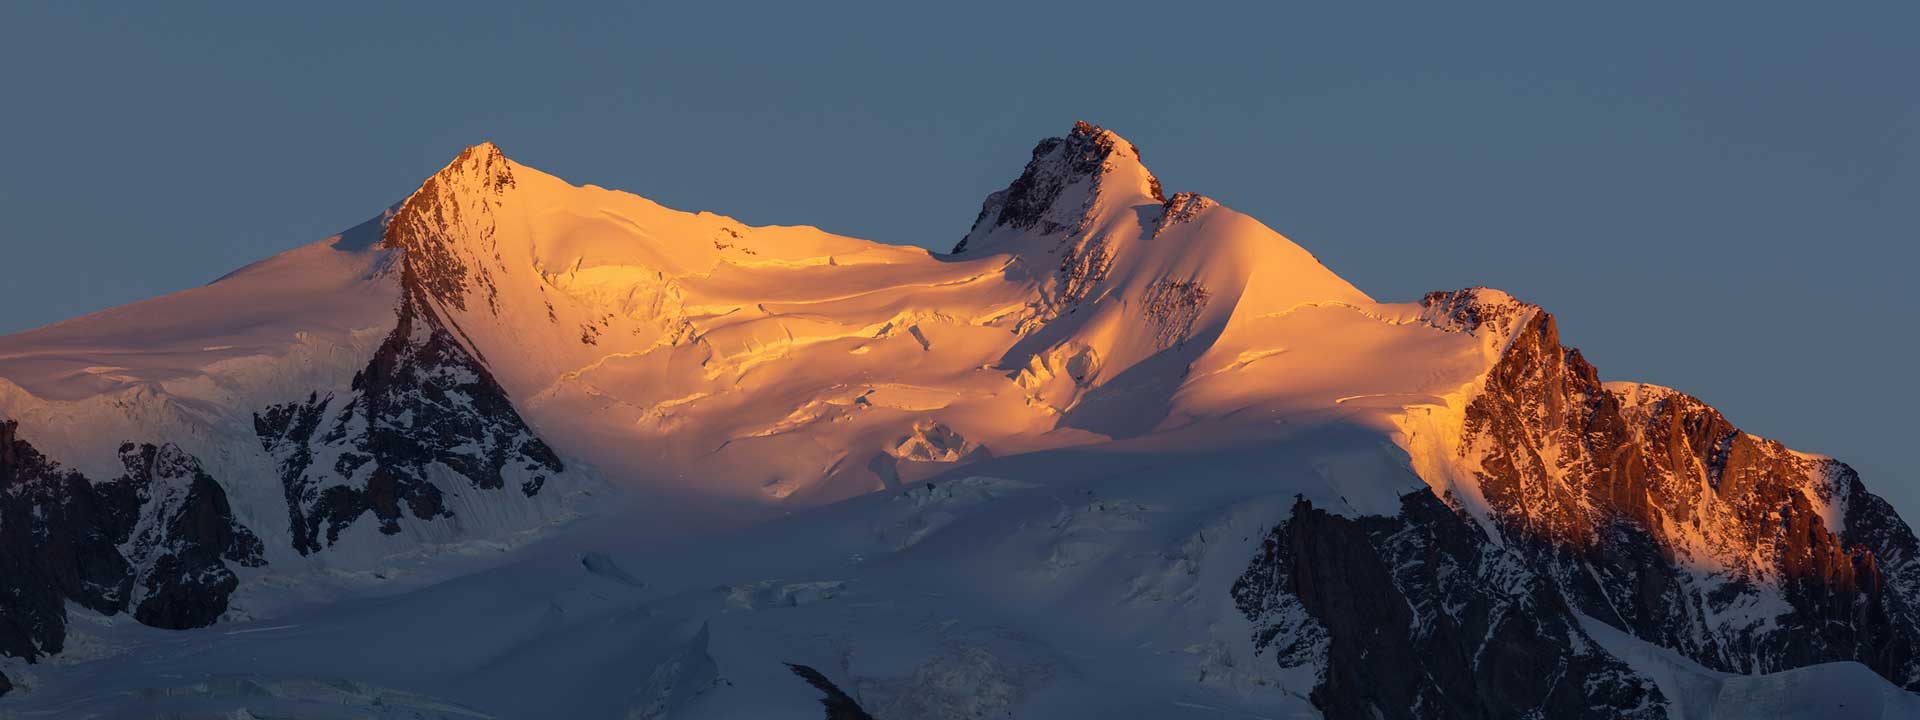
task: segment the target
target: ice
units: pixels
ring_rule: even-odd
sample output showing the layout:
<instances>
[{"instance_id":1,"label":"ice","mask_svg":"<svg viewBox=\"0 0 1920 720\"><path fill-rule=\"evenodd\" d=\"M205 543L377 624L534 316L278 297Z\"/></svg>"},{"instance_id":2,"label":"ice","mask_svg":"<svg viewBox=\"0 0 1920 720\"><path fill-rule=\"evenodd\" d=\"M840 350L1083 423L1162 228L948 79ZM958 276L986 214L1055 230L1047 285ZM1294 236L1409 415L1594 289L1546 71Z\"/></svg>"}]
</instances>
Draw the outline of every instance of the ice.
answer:
<instances>
[{"instance_id":1,"label":"ice","mask_svg":"<svg viewBox=\"0 0 1920 720\"><path fill-rule=\"evenodd\" d=\"M395 323L406 257L381 234L405 204L336 237L286 252L194 289L0 339L0 416L21 421L21 436L64 464L107 477L121 441L174 441L229 491L237 519L267 542L268 567L246 576L227 621L203 631L164 633L121 618L82 618L68 654L50 664L0 666L19 686L0 713L112 716L150 708L183 716L820 718L820 692L787 667L810 667L878 717L1308 717L1325 639L1300 607L1271 609L1303 642L1288 664L1256 652L1227 588L1295 501L1344 515L1396 515L1407 492L1435 491L1484 521L1470 455L1459 448L1463 407L1534 308L1491 289L1470 293L1487 313L1472 327L1449 307L1377 302L1259 221L1188 193L1167 201L1129 143L1107 132L1086 136L1121 149L1091 169L1045 168L1063 182L1027 226L1007 225L1002 193L956 255L872 242L808 227L750 226L720 214L681 212L623 192L570 184L476 145L408 200L459 209L428 234L459 274L427 302L573 472L538 495L473 490L442 464L431 472L449 495L452 519L408 520L390 535L362 522L312 556L291 549L287 498L251 418L269 405L351 395L355 379ZM1660 685L1680 717L1905 717L1916 701L1857 664L1824 665L1761 677L1727 677L1600 626L1589 632ZM1817 506L1837 519L1847 498L1830 494ZM1665 397L1646 385L1632 402Z\"/></svg>"}]
</instances>

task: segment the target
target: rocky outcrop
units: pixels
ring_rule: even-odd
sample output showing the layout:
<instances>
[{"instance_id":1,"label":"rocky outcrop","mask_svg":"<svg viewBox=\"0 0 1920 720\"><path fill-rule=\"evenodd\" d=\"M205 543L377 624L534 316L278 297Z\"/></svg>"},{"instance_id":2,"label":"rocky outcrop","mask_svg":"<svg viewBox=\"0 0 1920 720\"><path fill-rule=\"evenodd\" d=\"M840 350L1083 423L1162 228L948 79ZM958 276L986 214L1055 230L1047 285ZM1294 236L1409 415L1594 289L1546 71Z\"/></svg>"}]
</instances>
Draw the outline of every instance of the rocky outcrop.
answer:
<instances>
[{"instance_id":1,"label":"rocky outcrop","mask_svg":"<svg viewBox=\"0 0 1920 720\"><path fill-rule=\"evenodd\" d=\"M1919 686L1914 608L1913 534L1888 506L1865 490L1852 470L1834 460L1794 453L1778 443L1741 432L1710 406L1682 393L1645 385L1603 383L1577 350L1561 346L1553 316L1529 305L1477 303L1467 292L1429 296L1428 305L1453 307L1463 332L1498 326L1511 340L1467 409L1459 457L1476 479L1488 516L1503 537L1539 571L1554 576L1579 611L1722 671L1771 672L1826 661L1856 660L1909 689Z\"/></svg>"},{"instance_id":2,"label":"rocky outcrop","mask_svg":"<svg viewBox=\"0 0 1920 720\"><path fill-rule=\"evenodd\" d=\"M487 143L467 148L442 170L427 180L393 215L383 235L382 246L403 251L411 285L427 296L456 309L466 311L469 292L481 292L489 308L497 314L498 291L489 267L498 264L497 248L492 247L496 230L495 210L502 194L516 185L510 164L495 145ZM457 237L471 238L478 247L467 247L453 240Z\"/></svg>"},{"instance_id":3,"label":"rocky outcrop","mask_svg":"<svg viewBox=\"0 0 1920 720\"><path fill-rule=\"evenodd\" d=\"M753 450L673 459L673 434L732 434L808 473L857 480L860 467L897 490L904 470L986 458L985 441L1021 448L1100 435L1121 442L1147 433L1176 406L1195 420L1283 415L1321 395L1278 384L1285 403L1257 393L1217 393L1263 404L1215 405L1198 383L1258 383L1266 370L1241 368L1280 352L1407 350L1418 344L1326 343L1320 333L1390 324L1422 341L1452 340L1411 324L1404 306L1378 306L1280 237L1192 192L1166 198L1130 142L1081 122L1063 137L1041 141L1018 179L988 199L955 256L1005 253L1006 262L914 270L905 254L861 255L860 269L841 264L844 237L775 244L713 223L547 224L550 179L506 161L492 145L470 147L382 220L379 249L342 238L321 252L354 254L349 291L382 293L349 319L327 317L328 336L281 354L221 343L90 351L103 357L212 353L205 367L240 367L244 379L207 369L192 400L214 410L187 427L238 469L264 468L246 445L258 440L283 495L291 532L268 540L307 555L333 550L319 569L346 569L414 547L547 520L568 468L519 413L501 382L548 400L555 420L629 423L648 434L633 456L710 467L725 482L754 483ZM1725 671L1760 672L1855 659L1908 688L1919 688L1920 540L1847 466L1743 433L1700 400L1653 386L1605 384L1577 351L1561 346L1552 316L1490 289L1429 294L1418 321L1481 340L1480 365L1466 343L1434 342L1443 362L1407 374L1462 404L1428 416L1463 421L1423 435L1417 462L1447 471L1383 516L1344 516L1301 501L1270 534L1230 593L1263 657L1319 676L1310 698L1331 718L1653 717L1671 700L1594 641L1608 625ZM189 453L164 442L122 445L114 478L89 478L42 455L5 424L0 432L0 653L33 659L63 648L67 603L169 629L213 624L268 548L236 518L219 481ZM705 633L654 671L635 698L642 717L663 717L722 682ZM829 419L870 418L822 440L775 436L823 418L802 411L746 436L737 425L760 410L721 396L749 385L829 396L770 399L764 408L835 407ZM984 658L978 670L926 672L906 692L864 696L878 712L932 707L1012 673ZM571 240L624 238L642 251L600 271L607 284L587 276ZM719 295L648 264L680 250L690 244L728 276L705 276ZM739 607L840 592L836 583L741 587L727 602ZM1402 393L1342 394L1336 414L1374 430ZM802 284L817 271L828 293L755 304L734 291L759 281ZM854 700L813 668L791 668L824 694L829 717L867 717ZM62 373L118 387L150 377L90 359ZM866 372L944 360L968 355L911 387ZM599 380L640 392L650 378L707 385L601 402ZM731 331L738 373L687 373ZM580 556L586 572L629 589L644 584L599 552ZM1192 371L1213 349L1239 350L1233 376ZM812 371L840 364L856 370L866 393L844 403L849 386ZM919 347L842 342L881 322L876 340L902 329ZM939 518L885 531L888 546L913 545ZM915 283L877 295L883 266L900 264ZM956 489L972 476L900 491L906 500ZM749 384L745 363L805 366L805 377L764 370ZM1277 318L1326 309L1363 325ZM614 219L637 204L565 206ZM637 463L622 468L642 480L667 482L670 474ZM539 343L527 364L502 357ZM1338 367L1329 353L1298 369ZM586 444L611 438L582 423ZM781 476L778 497L801 486ZM273 309L309 301L276 297Z\"/></svg>"},{"instance_id":4,"label":"rocky outcrop","mask_svg":"<svg viewBox=\"0 0 1920 720\"><path fill-rule=\"evenodd\" d=\"M1162 209L1153 229L1152 237L1157 238L1169 228L1179 224L1192 222L1207 210L1218 206L1217 202L1200 194L1191 192L1177 192L1163 203Z\"/></svg>"},{"instance_id":5,"label":"rocky outcrop","mask_svg":"<svg viewBox=\"0 0 1920 720\"><path fill-rule=\"evenodd\" d=\"M457 480L480 490L510 490L529 498L538 494L549 477L565 470L560 458L529 428L485 366L458 341L414 285L408 285L395 327L365 369L354 376L350 395L341 398L312 394L304 401L275 405L255 414L253 425L263 447L275 460L288 504L295 550L307 555L338 542L341 532L370 513L382 534L398 534L403 515L425 521L453 517L440 482Z\"/></svg>"},{"instance_id":6,"label":"rocky outcrop","mask_svg":"<svg viewBox=\"0 0 1920 720\"><path fill-rule=\"evenodd\" d=\"M480 293L497 315L495 282L489 268L501 262L494 244L494 211L502 194L516 186L511 167L495 146L485 144L469 148L404 202L387 227L383 246L399 250L401 296L396 324L343 397L313 392L304 400L275 405L254 413L254 433L276 464L288 506L293 547L302 554L311 554L338 542L342 532L371 513L381 534L399 534L403 516L425 521L453 517L446 491L456 483L479 490L511 490L529 498L538 494L549 478L565 469L559 457L527 425L503 389L445 312L467 309L469 294Z\"/></svg>"},{"instance_id":7,"label":"rocky outcrop","mask_svg":"<svg viewBox=\"0 0 1920 720\"><path fill-rule=\"evenodd\" d=\"M1019 177L1005 189L989 195L968 234L952 250L953 255L967 252L971 241L1003 228L1033 232L1038 235L1076 234L1085 230L1086 213L1117 151L1136 159L1140 156L1136 147L1113 133L1081 120L1063 137L1043 139L1032 151L1032 157ZM1158 181L1149 176L1153 198L1162 199Z\"/></svg>"},{"instance_id":8,"label":"rocky outcrop","mask_svg":"<svg viewBox=\"0 0 1920 720\"><path fill-rule=\"evenodd\" d=\"M144 624L169 629L186 629L212 625L227 609L227 598L238 588L239 579L229 565L257 568L266 564L262 542L248 529L235 520L224 490L207 474L196 459L172 445L125 444L119 453L128 473L125 477L137 487L141 512L126 549L138 577L133 598L135 619Z\"/></svg>"},{"instance_id":9,"label":"rocky outcrop","mask_svg":"<svg viewBox=\"0 0 1920 720\"><path fill-rule=\"evenodd\" d=\"M1468 399L1458 442L1449 448L1460 492L1409 494L1398 517L1339 517L1303 504L1275 531L1232 592L1257 629L1254 645L1285 667L1312 665L1321 672L1312 700L1332 717L1517 717L1538 706L1546 717L1633 716L1665 701L1584 635L1577 618L1592 618L1721 671L1762 674L1833 661L1859 661L1903 688L1920 689L1920 618L1912 604L1920 595L1919 540L1886 502L1868 492L1850 467L1742 432L1700 400L1662 387L1602 381L1577 350L1561 346L1553 315L1496 291L1477 288L1427 295L1422 320L1443 331L1475 334L1499 358ZM1579 680L1572 686L1538 684L1545 677Z\"/></svg>"},{"instance_id":10,"label":"rocky outcrop","mask_svg":"<svg viewBox=\"0 0 1920 720\"><path fill-rule=\"evenodd\" d=\"M1255 624L1254 646L1285 667L1316 667L1320 681L1309 698L1330 718L1664 718L1667 701L1651 683L1599 648L1580 626L1551 579L1528 570L1522 559L1505 552L1472 520L1425 491L1404 496L1398 517L1342 518L1299 500L1288 520L1269 533L1255 559L1231 589L1237 607Z\"/></svg>"},{"instance_id":11,"label":"rocky outcrop","mask_svg":"<svg viewBox=\"0 0 1920 720\"><path fill-rule=\"evenodd\" d=\"M1008 252L1021 255L1041 286L1047 317L1065 311L1091 297L1112 272L1117 251L1109 228L1099 224L1099 218L1115 207L1130 207L1143 199L1166 204L1159 182L1140 162L1138 148L1116 134L1085 122L1077 122L1066 136L1041 140L1019 177L1006 188L989 195L968 234L951 250L954 255ZM1117 201L1125 204L1101 209Z\"/></svg>"},{"instance_id":12,"label":"rocky outcrop","mask_svg":"<svg viewBox=\"0 0 1920 720\"><path fill-rule=\"evenodd\" d=\"M1163 349L1183 343L1191 333L1194 325L1210 300L1211 293L1198 282L1164 279L1151 284L1143 299L1145 320L1153 332L1155 345Z\"/></svg>"},{"instance_id":13,"label":"rocky outcrop","mask_svg":"<svg viewBox=\"0 0 1920 720\"><path fill-rule=\"evenodd\" d=\"M130 484L97 484L47 458L18 436L16 422L0 422L0 653L32 660L43 654L61 652L65 639L65 601L70 600L89 609L111 613L124 608L132 588L132 567L117 548L125 540L137 507L137 496Z\"/></svg>"},{"instance_id":14,"label":"rocky outcrop","mask_svg":"<svg viewBox=\"0 0 1920 720\"><path fill-rule=\"evenodd\" d=\"M66 638L66 601L111 616L132 607L135 620L157 627L176 629L206 626L218 619L239 582L232 567L257 567L265 563L261 542L234 518L224 491L195 458L171 444L125 444L119 452L126 474L99 483L48 458L19 436L17 422L0 422L0 653L31 660L63 650Z\"/></svg>"},{"instance_id":15,"label":"rocky outcrop","mask_svg":"<svg viewBox=\"0 0 1920 720\"><path fill-rule=\"evenodd\" d=\"M254 432L277 465L287 500L293 547L304 555L324 548L361 517L372 514L383 532L396 533L403 513L423 520L453 515L443 489L450 482L532 498L563 465L551 449L532 433L487 369L435 308L465 308L470 296L494 303L493 281L471 243L449 241L456 232L484 243L492 238L492 207L514 183L511 167L490 144L470 148L405 202L387 224L384 244L398 251L402 297L395 326L342 398L316 392L301 401L272 406L254 415ZM46 456L21 437L14 422L0 422L0 654L34 660L63 650L67 641L66 603L108 615L127 612L144 625L172 629L205 627L225 616L245 569L264 566L267 553L263 541L237 520L224 488L196 458L172 443L126 443L118 449L123 473L111 479L90 478Z\"/></svg>"},{"instance_id":16,"label":"rocky outcrop","mask_svg":"<svg viewBox=\"0 0 1920 720\"><path fill-rule=\"evenodd\" d=\"M874 720L873 716L866 712L858 702L838 687L816 669L803 665L787 663L788 670L824 694L820 702L825 709L825 720Z\"/></svg>"}]
</instances>

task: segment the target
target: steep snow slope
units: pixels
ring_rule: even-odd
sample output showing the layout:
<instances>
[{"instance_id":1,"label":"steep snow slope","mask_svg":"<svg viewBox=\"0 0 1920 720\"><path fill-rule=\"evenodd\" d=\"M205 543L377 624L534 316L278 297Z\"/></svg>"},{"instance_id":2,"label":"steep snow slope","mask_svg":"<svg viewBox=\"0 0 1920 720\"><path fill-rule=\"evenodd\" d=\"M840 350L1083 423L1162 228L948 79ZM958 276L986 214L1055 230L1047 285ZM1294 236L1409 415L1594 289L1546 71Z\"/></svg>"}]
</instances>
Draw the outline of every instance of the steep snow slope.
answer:
<instances>
[{"instance_id":1,"label":"steep snow slope","mask_svg":"<svg viewBox=\"0 0 1920 720\"><path fill-rule=\"evenodd\" d=\"M1050 173L1072 184L1027 204L1084 226L1035 233L983 217L975 249L948 258L797 227L750 228L723 216L677 212L631 195L567 183L507 160L491 144L470 148L389 215L338 238L296 250L202 288L6 338L0 345L0 373L13 387L4 409L24 422L23 433L82 471L105 467L99 447L58 433L56 415L100 428L87 402L142 390L162 397L151 406L205 402L213 413L247 413L318 390L341 389L390 330L400 294L396 256L411 259L427 302L551 441L625 482L758 499L808 491L828 500L877 489L894 473L876 459L900 452L903 428L938 425L963 447L1029 449L1151 431L1169 406L1186 416L1219 416L1273 397L1365 391L1396 370L1353 372L1350 352L1316 352L1322 377L1169 399L1191 363L1226 387L1240 370L1280 358L1288 338L1338 337L1349 327L1386 338L1417 309L1378 305L1259 223L1191 194L1164 201L1128 142L1086 125L1039 153L1023 178ZM101 447L137 430L89 433ZM1146 413L1110 428L1121 405ZM696 464L708 478L688 482L679 476Z\"/></svg>"},{"instance_id":2,"label":"steep snow slope","mask_svg":"<svg viewBox=\"0 0 1920 720\"><path fill-rule=\"evenodd\" d=\"M978 451L1015 452L1146 432L1169 412L1169 397L1189 365L1223 336L1236 343L1232 363L1275 349L1268 324L1300 307L1334 307L1299 331L1326 334L1382 324L1369 300L1292 243L1246 217L1193 196L1163 202L1129 144L1108 132L1084 126L1040 149L1015 189L1041 175L1066 184L1050 195L1020 198L1022 206L1074 224L1021 230L1004 217L982 217L974 249L950 258L799 228L750 228L720 215L680 213L629 195L573 186L502 158L492 146L475 147L435 177L409 205L430 197L449 219L417 224L403 208L390 242L434 261L433 295L453 323L551 442L611 476L667 494L712 496L755 503L799 494L810 503L848 497L928 473L917 466ZM1242 395L1200 398L1178 405L1186 415L1224 415L1253 401ZM919 457L906 449L930 431L956 447L953 456Z\"/></svg>"},{"instance_id":3,"label":"steep snow slope","mask_svg":"<svg viewBox=\"0 0 1920 720\"><path fill-rule=\"evenodd\" d=\"M1016 716L1698 717L1707 685L1731 708L1766 708L1775 689L1903 694L1878 676L1911 686L1920 574L1912 532L1843 465L1743 435L1695 400L1645 385L1602 385L1539 308L1486 288L1433 294L1415 303L1377 303L1268 227L1192 192L1166 196L1129 141L1084 123L1039 144L1018 179L992 197L951 255L883 245L803 227L759 227L560 180L475 145L374 221L188 291L0 339L0 525L18 593L0 601L0 653L43 663L3 665L22 712L113 715L143 702L166 712L346 716L819 717L823 695L882 718ZM1701 667L1680 680L1615 636L1649 642ZM1854 659L1878 675L1824 665L1747 684L1724 673L1767 672Z\"/></svg>"},{"instance_id":4,"label":"steep snow slope","mask_svg":"<svg viewBox=\"0 0 1920 720\"><path fill-rule=\"evenodd\" d=\"M251 435L245 413L289 394L338 385L365 361L392 323L400 288L385 273L392 256L373 249L386 221L380 216L335 237L307 245L236 271L209 285L0 338L0 408L29 427L32 438L64 462L94 476L105 476L118 469L112 448L126 438L160 434L207 457L236 452L219 441L195 441L231 432Z\"/></svg>"},{"instance_id":5,"label":"steep snow slope","mask_svg":"<svg viewBox=\"0 0 1920 720\"><path fill-rule=\"evenodd\" d=\"M1673 702L1671 716L1676 720L1733 720L1747 718L1774 718L1800 720L1888 720L1920 716L1920 697L1898 690L1862 664L1850 662L1820 664L1767 675L1737 675L1711 670L1672 651L1640 640L1604 623L1584 617L1584 624L1596 639L1646 677L1653 679Z\"/></svg>"}]
</instances>

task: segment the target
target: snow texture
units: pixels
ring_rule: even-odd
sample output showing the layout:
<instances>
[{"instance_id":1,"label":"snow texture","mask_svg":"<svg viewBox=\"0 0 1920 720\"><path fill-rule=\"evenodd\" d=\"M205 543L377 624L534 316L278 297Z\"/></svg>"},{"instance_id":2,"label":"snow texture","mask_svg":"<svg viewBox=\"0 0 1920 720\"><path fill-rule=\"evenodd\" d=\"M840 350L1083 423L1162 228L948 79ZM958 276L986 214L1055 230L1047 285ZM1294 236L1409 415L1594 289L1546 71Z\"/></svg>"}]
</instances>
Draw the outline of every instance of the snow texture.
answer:
<instances>
[{"instance_id":1,"label":"snow texture","mask_svg":"<svg viewBox=\"0 0 1920 720\"><path fill-rule=\"evenodd\" d=\"M1653 386L1602 383L1538 308L1484 287L1379 303L1265 225L1195 193L1166 194L1124 137L1084 122L1043 143L949 254L669 208L623 192L569 184L478 144L370 221L186 291L0 338L1 536L38 554L0 550L13 603L0 598L0 715L439 718L1516 717L1901 717L1913 707L1920 542L1845 465L1740 433L1697 399ZM1597 491L1630 483L1653 502Z\"/></svg>"}]
</instances>

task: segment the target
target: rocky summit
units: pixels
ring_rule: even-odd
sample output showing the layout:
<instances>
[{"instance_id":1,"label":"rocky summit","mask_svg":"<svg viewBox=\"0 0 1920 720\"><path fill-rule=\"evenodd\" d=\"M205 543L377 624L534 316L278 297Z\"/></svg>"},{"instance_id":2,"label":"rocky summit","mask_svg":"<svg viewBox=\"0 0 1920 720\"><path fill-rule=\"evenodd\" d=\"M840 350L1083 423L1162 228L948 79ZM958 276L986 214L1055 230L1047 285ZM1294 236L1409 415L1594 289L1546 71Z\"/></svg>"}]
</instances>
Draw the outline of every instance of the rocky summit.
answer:
<instances>
[{"instance_id":1,"label":"rocky summit","mask_svg":"<svg viewBox=\"0 0 1920 720\"><path fill-rule=\"evenodd\" d=\"M1085 121L1042 141L948 253L669 208L625 192L571 184L476 144L365 223L239 269L208 285L0 338L0 716L395 718L1682 718L1920 716L1920 540L1846 463L1743 432L1713 407L1676 389L1602 379L1542 308L1488 287L1438 291L1408 302L1374 300L1278 232L1195 191L1165 192L1131 141Z\"/></svg>"}]
</instances>

